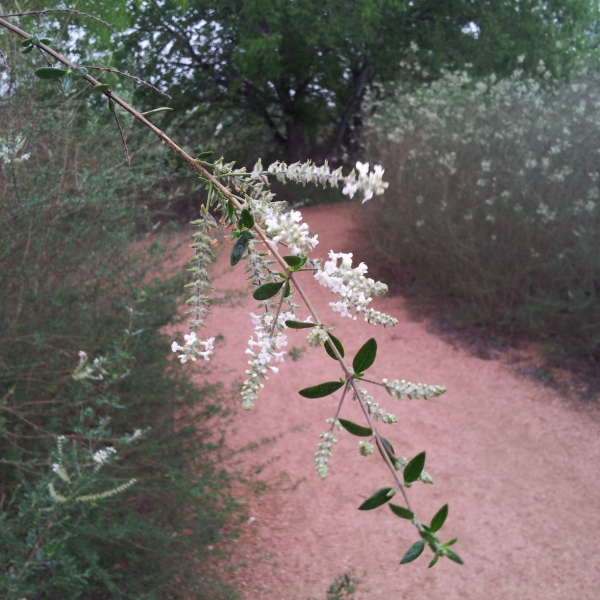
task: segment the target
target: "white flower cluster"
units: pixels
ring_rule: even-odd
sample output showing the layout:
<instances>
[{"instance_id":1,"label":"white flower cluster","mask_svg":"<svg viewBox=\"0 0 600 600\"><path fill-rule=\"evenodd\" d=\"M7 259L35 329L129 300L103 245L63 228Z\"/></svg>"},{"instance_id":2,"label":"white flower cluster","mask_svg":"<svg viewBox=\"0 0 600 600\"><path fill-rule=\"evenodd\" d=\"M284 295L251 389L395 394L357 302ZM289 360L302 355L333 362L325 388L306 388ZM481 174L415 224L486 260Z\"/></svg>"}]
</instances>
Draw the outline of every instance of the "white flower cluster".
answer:
<instances>
[{"instance_id":1,"label":"white flower cluster","mask_svg":"<svg viewBox=\"0 0 600 600\"><path fill-rule=\"evenodd\" d=\"M370 414L377 420L381 419L383 423L390 424L395 423L399 420L392 414L387 412L383 409L379 407L378 403L374 402L373 397L367 394L367 390L359 388L359 392L361 393L363 400ZM358 400L356 394L353 394L353 400Z\"/></svg>"},{"instance_id":2,"label":"white flower cluster","mask_svg":"<svg viewBox=\"0 0 600 600\"><path fill-rule=\"evenodd\" d=\"M52 470L65 482L70 482L69 476L63 466L59 463L54 463L52 466Z\"/></svg>"},{"instance_id":3,"label":"white flower cluster","mask_svg":"<svg viewBox=\"0 0 600 600\"><path fill-rule=\"evenodd\" d=\"M79 363L71 376L76 381L87 379L94 380L103 380L105 375L109 374L103 367L105 360L102 356L94 359L93 363L89 364L87 354L83 351L79 351Z\"/></svg>"},{"instance_id":4,"label":"white flower cluster","mask_svg":"<svg viewBox=\"0 0 600 600\"><path fill-rule=\"evenodd\" d=\"M320 438L321 440L318 445L318 450L315 454L316 469L319 476L324 480L327 476L329 468L328 463L329 459L333 454L333 444L337 443L337 439L332 431L327 431L320 434Z\"/></svg>"},{"instance_id":5,"label":"white flower cluster","mask_svg":"<svg viewBox=\"0 0 600 600\"><path fill-rule=\"evenodd\" d=\"M420 383L413 383L402 380L394 380L389 383L387 379L383 379L382 382L387 392L401 400L403 395L410 399L414 399L421 398L428 399L432 397L438 397L446 392L446 387L435 385L428 385Z\"/></svg>"},{"instance_id":6,"label":"white flower cluster","mask_svg":"<svg viewBox=\"0 0 600 600\"><path fill-rule=\"evenodd\" d=\"M326 331L321 327L313 327L307 336L307 340L310 346L317 347L322 347L328 341L329 337Z\"/></svg>"},{"instance_id":7,"label":"white flower cluster","mask_svg":"<svg viewBox=\"0 0 600 600\"><path fill-rule=\"evenodd\" d=\"M333 310L340 313L344 317L357 318L358 313L365 312L365 320L374 325L381 324L385 327L397 325L397 320L379 312L367 309L368 304L372 301L372 297L387 292L387 285L364 276L368 269L365 263L360 263L356 268L352 269L352 253L347 254L330 251L329 255L330 260L325 262L322 268L316 271L314 277L322 285L330 288L333 293L341 295L339 301L329 303Z\"/></svg>"},{"instance_id":8,"label":"white flower cluster","mask_svg":"<svg viewBox=\"0 0 600 600\"><path fill-rule=\"evenodd\" d=\"M345 184L342 193L352 198L358 192L362 192L364 196L363 203L376 195L382 195L389 184L383 181L384 169L379 165L375 165L373 171L369 173L369 163L356 162L356 169L347 176L343 176L341 167L331 172L326 160L320 168L310 161L288 165L283 162L277 161L268 167L267 172L275 175L281 181L285 183L286 179L292 181L305 184L310 183L321 184L324 188L328 185L333 188L337 188L340 183ZM262 166L259 161L253 170L253 176L257 179L262 172Z\"/></svg>"},{"instance_id":9,"label":"white flower cluster","mask_svg":"<svg viewBox=\"0 0 600 600\"><path fill-rule=\"evenodd\" d=\"M193 234L194 242L191 246L195 251L194 255L189 261L192 265L188 270L193 275L193 280L184 287L191 289L193 295L185 302L193 307L185 314L191 316L191 320L189 321L190 329L195 330L200 327L204 327L204 318L209 313L208 304L209 300L207 294L212 289L211 285L211 281L207 270L210 265L214 263L215 258L212 249L213 245L213 241L204 231L200 231ZM193 222L196 223L205 223L205 219Z\"/></svg>"},{"instance_id":10,"label":"white flower cluster","mask_svg":"<svg viewBox=\"0 0 600 600\"><path fill-rule=\"evenodd\" d=\"M254 407L259 391L264 385L260 379L267 379L267 374L269 370L275 373L279 371L278 367L271 365L271 361L283 363L285 352L280 349L287 345L287 336L282 332L286 329L285 320L294 319L293 311L280 313L275 323L275 315L268 311L266 311L260 315L250 314L255 330L248 343L250 347L245 350L252 358L248 363L250 367L246 372L248 378L244 383L241 390L243 408L249 410Z\"/></svg>"},{"instance_id":11,"label":"white flower cluster","mask_svg":"<svg viewBox=\"0 0 600 600\"><path fill-rule=\"evenodd\" d=\"M196 334L193 330L190 334L184 334L185 343L182 347L177 341L173 342L171 347L173 352L182 352L178 357L181 363L184 364L189 360L196 361L198 356L202 357L205 361L209 361L214 351L214 345L215 337L208 338L207 340L202 340L198 339ZM204 350L200 350L200 346L204 347Z\"/></svg>"},{"instance_id":12,"label":"white flower cluster","mask_svg":"<svg viewBox=\"0 0 600 600\"><path fill-rule=\"evenodd\" d=\"M357 179L354 170L351 173L346 179L346 183L342 191L343 194L353 198L356 192L360 191L364 194L363 203L371 199L374 195L380 195L384 193L389 184L383 180L384 169L379 165L375 165L373 171L369 173L369 163L356 162L356 170L359 174Z\"/></svg>"},{"instance_id":13,"label":"white flower cluster","mask_svg":"<svg viewBox=\"0 0 600 600\"><path fill-rule=\"evenodd\" d=\"M281 243L287 247L292 255L300 255L312 250L318 243L318 235L310 237L307 223L301 223L302 219L300 211L292 210L284 214L279 208L274 208L263 215L263 222L267 232L274 242Z\"/></svg>"},{"instance_id":14,"label":"white flower cluster","mask_svg":"<svg viewBox=\"0 0 600 600\"><path fill-rule=\"evenodd\" d=\"M374 447L372 443L367 441L360 441L358 445L358 450L361 455L366 457L373 453L374 449Z\"/></svg>"},{"instance_id":15,"label":"white flower cluster","mask_svg":"<svg viewBox=\"0 0 600 600\"><path fill-rule=\"evenodd\" d=\"M75 497L74 500L76 502L83 503L87 503L95 501L104 499L115 495L121 493L136 483L137 481L134 477L127 482L104 492L93 494L83 495Z\"/></svg>"},{"instance_id":16,"label":"white flower cluster","mask_svg":"<svg viewBox=\"0 0 600 600\"><path fill-rule=\"evenodd\" d=\"M93 456L93 460L97 465L101 466L105 464L109 459L112 454L116 454L117 450L113 447L107 447L107 448L96 451Z\"/></svg>"},{"instance_id":17,"label":"white flower cluster","mask_svg":"<svg viewBox=\"0 0 600 600\"><path fill-rule=\"evenodd\" d=\"M17 134L11 139L4 139L0 140L0 160L5 164L17 163L27 161L30 157L30 153L26 153L19 155L19 153L24 146L26 141L22 134Z\"/></svg>"}]
</instances>

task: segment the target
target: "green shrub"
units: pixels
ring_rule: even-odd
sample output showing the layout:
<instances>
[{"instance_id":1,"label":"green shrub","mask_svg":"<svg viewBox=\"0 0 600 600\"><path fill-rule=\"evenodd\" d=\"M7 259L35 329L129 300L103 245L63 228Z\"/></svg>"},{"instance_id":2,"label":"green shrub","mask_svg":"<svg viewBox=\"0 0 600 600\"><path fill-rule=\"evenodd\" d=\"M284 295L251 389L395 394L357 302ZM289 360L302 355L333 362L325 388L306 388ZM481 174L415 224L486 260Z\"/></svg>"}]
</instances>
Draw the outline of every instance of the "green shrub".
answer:
<instances>
[{"instance_id":1,"label":"green shrub","mask_svg":"<svg viewBox=\"0 0 600 600\"><path fill-rule=\"evenodd\" d=\"M421 295L444 301L460 319L511 335L518 333L542 335L569 352L587 354L600 360L600 187L600 75L583 70L569 83L552 83L540 64L540 79L524 78L519 71L505 81L490 77L474 82L466 73L451 73L415 92L399 90L396 98L380 107L370 124L370 155L385 166L390 186L384 209L377 201L367 207L371 243L401 281L411 284Z\"/></svg>"},{"instance_id":2,"label":"green shrub","mask_svg":"<svg viewBox=\"0 0 600 600\"><path fill-rule=\"evenodd\" d=\"M218 387L197 388L171 367L169 343L158 331L175 317L182 282L176 277L161 283L150 276L160 266L161 242L135 244L150 219L144 203L155 196L148 173L160 173L160 164L151 154L139 161L140 168L123 168L113 125L85 110L73 111L80 99L71 97L59 107L32 97L31 89L16 89L0 110L0 509L0 597L5 598L52 599L83 598L233 598L235 593L215 576L218 553L210 548L236 520L228 473L218 466L223 440L205 422L221 408ZM95 497L128 483L134 477L136 482L115 495ZM111 460L99 470L103 450Z\"/></svg>"}]
</instances>

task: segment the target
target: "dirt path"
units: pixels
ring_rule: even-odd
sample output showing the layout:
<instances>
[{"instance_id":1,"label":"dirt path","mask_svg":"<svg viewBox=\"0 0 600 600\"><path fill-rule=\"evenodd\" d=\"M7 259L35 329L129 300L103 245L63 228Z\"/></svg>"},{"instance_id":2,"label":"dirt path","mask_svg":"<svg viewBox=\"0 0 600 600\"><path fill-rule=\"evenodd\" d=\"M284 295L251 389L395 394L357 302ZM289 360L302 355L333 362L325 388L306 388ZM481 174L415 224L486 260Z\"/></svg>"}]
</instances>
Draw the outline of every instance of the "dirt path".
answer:
<instances>
[{"instance_id":1,"label":"dirt path","mask_svg":"<svg viewBox=\"0 0 600 600\"><path fill-rule=\"evenodd\" d=\"M595 412L573 407L542 385L520 378L502 363L472 357L427 332L424 323L410 322L401 298L377 299L373 306L399 318L400 324L392 330L374 329L361 321L354 323L329 311L329 295L306 274L307 286L320 314L339 327L337 332L350 356L370 337L376 334L380 351L371 375L445 385L449 391L439 400L401 402L382 394L378 401L399 418L399 424L383 428L400 455L412 456L426 448L428 470L436 480L433 486L415 485L410 491L418 516L427 520L447 501L451 511L442 538L459 537L456 548L466 562L462 567L443 559L430 571L423 556L413 565L398 566L401 555L417 539L413 526L383 509L360 513L356 507L375 490L392 483L380 456L360 457L356 449L358 439L340 431L328 479L321 482L313 467L318 434L326 429L325 419L334 415L339 395L314 401L298 396L298 389L339 377L335 363L320 349L309 348L303 332L290 330L288 352L292 346L308 348L299 361L286 360L279 375L271 376L253 412L240 411L229 444L235 447L276 437L247 460L269 464L263 473L267 479L286 471L292 481L302 481L295 490L277 490L246 498L253 523L246 526L233 560L244 564L235 573L244 599L306 600L308 596L323 598L325 589L337 575L355 567L359 576L366 572L357 599L596 600L600 598L600 563L597 552L600 529L600 420ZM252 329L248 314L255 306L251 297L240 306L216 305L207 327L211 335L223 334L208 376L229 383L240 379L246 367L245 348ZM353 252L360 261L360 241L356 232L357 207L348 204L304 209L305 219L320 238L320 256L331 250ZM224 254L215 267L217 293L245 289L240 266L235 273ZM357 405L349 401L342 416L362 422ZM197 366L199 380L207 377L203 364Z\"/></svg>"}]
</instances>

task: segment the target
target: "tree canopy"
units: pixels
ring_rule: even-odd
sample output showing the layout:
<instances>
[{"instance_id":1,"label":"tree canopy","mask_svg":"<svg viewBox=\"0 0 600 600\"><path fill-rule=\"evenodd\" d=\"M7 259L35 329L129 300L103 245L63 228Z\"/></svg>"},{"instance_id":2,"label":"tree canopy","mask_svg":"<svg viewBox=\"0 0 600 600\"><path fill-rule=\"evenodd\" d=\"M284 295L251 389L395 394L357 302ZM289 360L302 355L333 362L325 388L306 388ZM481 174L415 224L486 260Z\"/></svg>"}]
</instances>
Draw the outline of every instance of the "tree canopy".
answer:
<instances>
[{"instance_id":1,"label":"tree canopy","mask_svg":"<svg viewBox=\"0 0 600 600\"><path fill-rule=\"evenodd\" d=\"M171 89L179 107L189 107L200 102L216 103L250 112L263 121L290 160L330 158L339 155L342 148L351 149L361 122L361 104L367 91L410 75L402 65L417 60L421 68L417 77L434 78L442 69L463 67L470 62L477 73L507 73L517 65L517 57L525 54L524 68L535 68L541 58L555 73L565 69L574 51L581 46L584 29L593 19L592 5L586 0L490 0L476 3L471 0L301 0L187 1L168 0L130 5L133 27L122 40L125 47L148 77L157 78L160 85Z\"/></svg>"}]
</instances>

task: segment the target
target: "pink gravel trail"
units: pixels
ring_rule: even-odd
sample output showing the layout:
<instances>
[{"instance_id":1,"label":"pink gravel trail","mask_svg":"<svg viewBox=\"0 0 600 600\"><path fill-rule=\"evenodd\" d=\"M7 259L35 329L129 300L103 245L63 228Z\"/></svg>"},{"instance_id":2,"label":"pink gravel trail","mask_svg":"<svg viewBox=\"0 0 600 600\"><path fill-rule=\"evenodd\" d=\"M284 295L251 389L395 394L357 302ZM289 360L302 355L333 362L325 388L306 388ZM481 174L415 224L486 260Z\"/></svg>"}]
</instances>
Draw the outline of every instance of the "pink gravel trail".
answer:
<instances>
[{"instance_id":1,"label":"pink gravel trail","mask_svg":"<svg viewBox=\"0 0 600 600\"><path fill-rule=\"evenodd\" d=\"M332 579L354 567L363 582L355 599L500 600L598 600L600 596L599 536L600 532L600 418L596 409L576 406L538 383L521 378L502 362L478 359L427 332L425 323L411 321L400 297L375 299L373 306L400 319L396 328L386 330L341 318L329 310L330 295L305 272L301 275L323 321L335 326L350 358L369 337L376 336L380 348L369 376L445 385L449 391L440 399L401 402L373 389L380 404L399 418L398 424L380 426L399 454L410 457L427 449L427 470L435 479L435 485L416 484L409 491L418 516L426 522L447 501L451 509L441 539L459 538L455 547L466 563L462 567L445 559L428 570L429 551L415 563L399 566L400 557L417 538L413 525L392 515L386 507L367 512L356 511L361 502L379 488L392 485L390 475L377 453L365 459L357 453L358 438L339 431L328 479L321 481L314 470L314 452L327 418L334 415L340 394L312 401L298 396L298 389L340 377L340 370L322 349L309 348L303 331L289 331L287 351L293 346L308 348L299 361L286 360L278 375L271 375L253 411L239 411L228 443L233 449L276 436L256 452L239 455L250 464L268 463L260 477L273 481L284 471L299 485L292 490L290 485L255 495L244 488L252 522L245 525L239 542L232 546L232 564L237 565L234 576L244 600L267 598L306 600L310 595L322 599ZM242 379L248 357L244 352L253 327L248 316L256 304L249 294L237 306L217 305L207 323L207 334L224 336L207 371L205 364L194 364L198 381L223 381L227 386ZM304 217L321 241L318 254L323 257L331 249L354 252L355 265L361 260L360 209L350 203L304 209ZM242 265L231 268L226 247L214 268L216 293L247 290ZM341 416L362 423L361 411L348 399ZM176 258L183 263L188 254L182 251Z\"/></svg>"}]
</instances>

